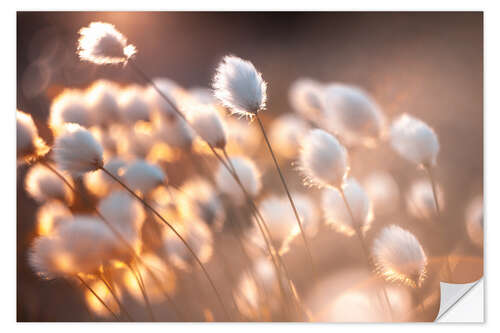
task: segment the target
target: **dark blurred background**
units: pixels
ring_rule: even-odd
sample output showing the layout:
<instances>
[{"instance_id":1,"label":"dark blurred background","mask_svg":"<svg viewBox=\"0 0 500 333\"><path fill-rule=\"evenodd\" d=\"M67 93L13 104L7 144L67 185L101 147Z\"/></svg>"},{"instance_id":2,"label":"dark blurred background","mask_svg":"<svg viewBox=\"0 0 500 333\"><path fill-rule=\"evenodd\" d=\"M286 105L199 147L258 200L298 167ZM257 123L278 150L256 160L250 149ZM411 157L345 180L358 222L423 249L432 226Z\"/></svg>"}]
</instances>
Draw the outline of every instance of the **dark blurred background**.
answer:
<instances>
[{"instance_id":1,"label":"dark blurred background","mask_svg":"<svg viewBox=\"0 0 500 333\"><path fill-rule=\"evenodd\" d=\"M85 87L98 78L106 78L124 83L140 82L130 71L114 66L96 66L78 61L75 52L79 29L93 21L112 22L138 49L137 62L150 76L166 76L186 87L209 86L216 66L222 57L229 53L251 60L269 83L267 121L277 114L290 111L288 88L297 77L311 77L323 82L338 81L359 85L373 95L389 119L403 112L411 113L429 123L438 133L441 145L437 175L446 192L446 220L450 239L459 240L466 238L463 220L464 207L474 195L482 193L483 179L483 14L466 12L306 12L275 13L215 12L136 12L132 13L80 12L17 12L17 108L33 115L42 136L51 143L51 134L46 126L51 100L64 87ZM26 251L33 237L34 215L37 205L24 191L22 182L27 167L18 169L17 204L17 321L62 321L89 320L81 296L68 284L59 280L48 282L38 280L26 263ZM353 175L362 176L372 169L383 168L393 173L404 191L412 180L420 175L385 146L377 150L366 151L362 157L353 157ZM315 247L320 263L332 264L329 253L341 250L348 240L334 233L331 251L324 251L320 241ZM437 255L450 249L450 245L431 235L423 242L424 248ZM464 267L454 282L471 281L482 275L482 262L478 265ZM421 238L430 232L413 221L397 221ZM465 242L460 242L462 254L482 258L482 253ZM300 178L289 170L292 187L300 187ZM394 221L375 221L374 229ZM348 261L358 257L356 253L346 254ZM276 174L270 174L277 186Z\"/></svg>"}]
</instances>

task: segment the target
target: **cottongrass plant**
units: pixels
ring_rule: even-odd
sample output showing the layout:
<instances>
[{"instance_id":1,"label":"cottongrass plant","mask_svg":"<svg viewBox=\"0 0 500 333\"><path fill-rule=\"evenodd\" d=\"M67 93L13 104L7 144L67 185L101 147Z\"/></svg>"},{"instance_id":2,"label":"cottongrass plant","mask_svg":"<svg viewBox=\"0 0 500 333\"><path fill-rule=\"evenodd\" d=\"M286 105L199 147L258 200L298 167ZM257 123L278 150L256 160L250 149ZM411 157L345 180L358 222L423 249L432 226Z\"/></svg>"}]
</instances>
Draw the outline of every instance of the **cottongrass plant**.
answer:
<instances>
[{"instance_id":1,"label":"cottongrass plant","mask_svg":"<svg viewBox=\"0 0 500 333\"><path fill-rule=\"evenodd\" d=\"M391 225L383 229L375 240L372 248L372 252L374 260L378 273L388 281L395 282L414 288L420 288L426 278L428 259L418 239L410 232L395 225ZM423 311L424 306L417 290L416 294Z\"/></svg>"},{"instance_id":2,"label":"cottongrass plant","mask_svg":"<svg viewBox=\"0 0 500 333\"><path fill-rule=\"evenodd\" d=\"M306 250L312 266L312 273L316 280L316 271L306 236L296 207L283 174L280 168L258 112L265 110L267 97L267 84L262 78L262 74L258 72L252 63L235 56L226 56L218 67L213 82L214 94L221 102L225 106L234 114L251 118L256 118L277 171L293 211L303 239Z\"/></svg>"},{"instance_id":3,"label":"cottongrass plant","mask_svg":"<svg viewBox=\"0 0 500 333\"><path fill-rule=\"evenodd\" d=\"M66 89L52 102L48 123L55 138L52 153L40 137L30 115L17 110L18 163L37 162L28 172L25 185L28 192L40 205L37 214L37 238L30 252L29 263L40 276L48 278L62 277L78 281L86 288L85 297L89 309L98 316L134 320L125 307L126 294L146 308L151 321L158 319L157 306L167 300L180 318L185 318L171 299L177 288L176 272L194 278L198 265L213 289L228 319L262 320L312 318L301 300L282 257L293 248L295 238L301 233L316 278L309 242L318 232L320 218L311 192L290 192L276 157L286 160L298 159L306 184L321 187L321 207L324 223L341 233L359 238L371 271L371 257L380 276L420 290L426 274L427 258L415 236L395 226L384 228L369 252L365 239L374 215L388 217L398 209L399 188L388 172L372 172L361 184L351 176L347 146L372 145L385 136L385 117L374 99L359 87L341 83L322 83L312 79L299 78L290 88L289 101L295 113L282 114L272 122L268 137L260 117L267 103L267 84L252 63L234 56L225 56L215 72L212 90L201 87L186 89L168 78L151 78L140 69L134 59L137 49L109 23L95 22L80 30L78 53L81 59L98 65L120 64L133 70L147 85L120 86L110 81L98 80L84 90ZM437 135L424 122L404 114L393 122L390 134L392 146L401 156L427 170L430 182L417 196L420 212L430 207L434 215L443 208L444 201L432 173L439 150ZM388 286L383 289L390 312L370 313L376 292L366 293L356 290L347 290L336 298L335 306L325 309L341 317L347 308L357 306L364 319L403 318L400 309L408 307L403 291ZM229 229L233 231L246 258L237 285L225 254L218 252L218 240ZM260 178L267 173L258 160L260 137L265 141L287 196L272 194ZM214 267L222 265L237 312L231 317L217 287L206 269L208 263ZM471 241L479 247L482 242L482 206L474 203L466 213L466 227ZM183 157L188 157L196 174L178 182L178 172L169 166L184 162ZM236 118L226 118L224 107L241 118L257 118L258 128ZM205 320L213 319L210 308L204 308ZM198 303L203 303L204 292L196 291ZM82 184L94 201L80 191ZM91 209L94 215L81 215Z\"/></svg>"},{"instance_id":4,"label":"cottongrass plant","mask_svg":"<svg viewBox=\"0 0 500 333\"><path fill-rule=\"evenodd\" d=\"M473 244L481 248L483 247L484 229L484 224L483 199L482 196L475 196L466 207L465 218L466 230L470 240Z\"/></svg>"},{"instance_id":5,"label":"cottongrass plant","mask_svg":"<svg viewBox=\"0 0 500 333\"><path fill-rule=\"evenodd\" d=\"M49 151L48 147L42 138L39 137L37 129L31 115L18 110L16 110L16 132L17 154L17 163L31 162L44 156Z\"/></svg>"}]
</instances>

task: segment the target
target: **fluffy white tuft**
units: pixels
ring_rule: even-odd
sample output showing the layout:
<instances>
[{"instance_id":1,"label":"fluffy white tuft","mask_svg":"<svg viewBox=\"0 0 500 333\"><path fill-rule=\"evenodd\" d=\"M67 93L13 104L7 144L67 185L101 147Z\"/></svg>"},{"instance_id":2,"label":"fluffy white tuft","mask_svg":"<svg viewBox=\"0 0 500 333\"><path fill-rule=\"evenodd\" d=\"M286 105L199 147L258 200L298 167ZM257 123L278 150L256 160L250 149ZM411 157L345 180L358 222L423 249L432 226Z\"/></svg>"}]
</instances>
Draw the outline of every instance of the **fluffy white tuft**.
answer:
<instances>
[{"instance_id":1,"label":"fluffy white tuft","mask_svg":"<svg viewBox=\"0 0 500 333\"><path fill-rule=\"evenodd\" d=\"M79 90L71 89L67 89L55 98L50 107L49 125L55 135L57 135L64 130L64 125L68 123L74 123L82 126L83 127L89 127L94 124L93 115L85 101L85 95Z\"/></svg>"},{"instance_id":2,"label":"fluffy white tuft","mask_svg":"<svg viewBox=\"0 0 500 333\"><path fill-rule=\"evenodd\" d=\"M180 191L180 195L176 196L181 215L188 219L199 219L203 221L208 225L218 231L222 229L224 223L225 215L224 207L214 187L207 181L201 178L192 178L182 185Z\"/></svg>"},{"instance_id":3,"label":"fluffy white tuft","mask_svg":"<svg viewBox=\"0 0 500 333\"><path fill-rule=\"evenodd\" d=\"M276 152L286 158L294 158L298 155L302 139L306 136L309 131L309 125L302 119L293 114L286 114L274 120L271 126L269 135L274 147L275 147Z\"/></svg>"},{"instance_id":4,"label":"fluffy white tuft","mask_svg":"<svg viewBox=\"0 0 500 333\"><path fill-rule=\"evenodd\" d=\"M76 176L80 176L87 172L94 171L103 166L103 149L99 142L95 139L89 131L76 124L66 124L61 135L56 138L53 149L54 153L54 158L59 168L68 172Z\"/></svg>"},{"instance_id":5,"label":"fluffy white tuft","mask_svg":"<svg viewBox=\"0 0 500 333\"><path fill-rule=\"evenodd\" d=\"M159 141L167 144L171 147L179 149L186 151L190 151L192 147L194 138L195 138L196 134L188 123L184 120L179 117L176 117L171 120L167 119L156 118L155 124L156 126L156 133Z\"/></svg>"},{"instance_id":6,"label":"fluffy white tuft","mask_svg":"<svg viewBox=\"0 0 500 333\"><path fill-rule=\"evenodd\" d=\"M306 178L306 183L320 187L329 186L337 187L341 186L349 170L348 163L348 157L346 149L342 146L336 138L330 134L320 129L314 129L309 132L307 136L303 139L301 146L299 167Z\"/></svg>"},{"instance_id":7,"label":"fluffy white tuft","mask_svg":"<svg viewBox=\"0 0 500 333\"><path fill-rule=\"evenodd\" d=\"M394 121L391 128L391 145L402 157L418 165L426 165L430 166L436 164L437 157L440 147L437 135L432 128L422 121L407 114L403 114Z\"/></svg>"},{"instance_id":8,"label":"fluffy white tuft","mask_svg":"<svg viewBox=\"0 0 500 333\"><path fill-rule=\"evenodd\" d=\"M127 44L127 38L117 30L112 24L100 22L91 22L88 27L81 28L79 32L80 36L78 43L78 49L77 51L80 59L98 64L126 64L129 59L136 53L136 48L131 44Z\"/></svg>"},{"instance_id":9,"label":"fluffy white tuft","mask_svg":"<svg viewBox=\"0 0 500 333\"><path fill-rule=\"evenodd\" d=\"M232 113L243 116L252 116L265 108L267 83L262 79L262 75L257 71L252 63L235 56L225 56L223 60L218 67L214 78L213 85L215 95L221 102L226 107L230 109Z\"/></svg>"},{"instance_id":10,"label":"fluffy white tuft","mask_svg":"<svg viewBox=\"0 0 500 333\"><path fill-rule=\"evenodd\" d=\"M374 171L365 178L363 182L363 186L371 200L373 204L374 214L382 216L386 216L394 212L399 208L400 192L399 187L394 178L388 172L382 171Z\"/></svg>"},{"instance_id":11,"label":"fluffy white tuft","mask_svg":"<svg viewBox=\"0 0 500 333\"><path fill-rule=\"evenodd\" d=\"M335 83L326 86L324 90L325 102L324 116L322 121L327 129L340 135L348 142L352 144L361 144L370 145L377 141L382 135L385 125L385 118L376 102L365 92L361 89L357 87L345 84Z\"/></svg>"},{"instance_id":12,"label":"fluffy white tuft","mask_svg":"<svg viewBox=\"0 0 500 333\"><path fill-rule=\"evenodd\" d=\"M66 205L57 200L53 200L46 203L38 209L37 214L37 233L40 235L50 235L57 229L60 224L71 220L72 214Z\"/></svg>"},{"instance_id":13,"label":"fluffy white tuft","mask_svg":"<svg viewBox=\"0 0 500 333\"><path fill-rule=\"evenodd\" d=\"M31 115L18 110L16 110L16 133L17 155L17 159L19 162L36 160L38 158L46 154L49 149L43 140L39 137L38 132Z\"/></svg>"},{"instance_id":14,"label":"fluffy white tuft","mask_svg":"<svg viewBox=\"0 0 500 333\"><path fill-rule=\"evenodd\" d=\"M119 190L120 191L115 191L99 202L98 209L107 221L114 225L117 231L126 239L128 243L133 245L135 249L139 249L140 243L140 236L141 229L146 217L144 210L140 202L135 199L127 192ZM129 252L129 248L123 246L123 242L118 239L115 240L117 255L128 254Z\"/></svg>"},{"instance_id":15,"label":"fluffy white tuft","mask_svg":"<svg viewBox=\"0 0 500 333\"><path fill-rule=\"evenodd\" d=\"M483 196L477 196L470 202L466 209L465 215L466 227L467 232L470 239L476 246L483 247L483 229L484 227L483 222L484 218L483 207Z\"/></svg>"},{"instance_id":16,"label":"fluffy white tuft","mask_svg":"<svg viewBox=\"0 0 500 333\"><path fill-rule=\"evenodd\" d=\"M230 160L243 186L249 195L253 197L257 195L262 186L258 169L252 161L243 157L231 157ZM246 198L244 193L241 189L239 185L233 177L231 173L226 169L224 165L220 164L219 165L215 178L218 189L224 194L228 196L235 204L240 205L244 203Z\"/></svg>"},{"instance_id":17,"label":"fluffy white tuft","mask_svg":"<svg viewBox=\"0 0 500 333\"><path fill-rule=\"evenodd\" d=\"M423 249L416 237L411 233L395 225L384 228L374 242L372 253L377 270L386 280L399 282L414 287L420 287L425 279L427 262L428 261Z\"/></svg>"},{"instance_id":18,"label":"fluffy white tuft","mask_svg":"<svg viewBox=\"0 0 500 333\"><path fill-rule=\"evenodd\" d=\"M120 121L120 109L118 104L119 88L115 83L105 80L98 80L90 86L86 92L85 97L89 109L96 123L101 126L107 126Z\"/></svg>"},{"instance_id":19,"label":"fluffy white tuft","mask_svg":"<svg viewBox=\"0 0 500 333\"><path fill-rule=\"evenodd\" d=\"M42 202L54 199L59 200L66 203L71 204L73 200L73 192L59 177L46 167L40 164L36 164L30 168L25 178L25 188L29 195L39 202ZM66 178L71 183L72 183L72 179Z\"/></svg>"},{"instance_id":20,"label":"fluffy white tuft","mask_svg":"<svg viewBox=\"0 0 500 333\"><path fill-rule=\"evenodd\" d=\"M142 195L146 195L158 186L162 184L166 181L166 176L162 169L155 165L149 163L143 160L137 160L131 163L125 170L123 177L125 182L128 186L135 191L139 191Z\"/></svg>"},{"instance_id":21,"label":"fluffy white tuft","mask_svg":"<svg viewBox=\"0 0 500 333\"><path fill-rule=\"evenodd\" d=\"M114 188L118 186L114 180L101 170L92 173L88 173L84 175L83 180L85 187L94 195L98 197L102 197L106 195ZM116 177L119 177L119 172L125 169L126 165L125 161L118 157L114 157L109 160L104 166L105 169Z\"/></svg>"},{"instance_id":22,"label":"fluffy white tuft","mask_svg":"<svg viewBox=\"0 0 500 333\"><path fill-rule=\"evenodd\" d=\"M136 86L131 86L121 91L118 100L119 105L121 114L128 124L133 124L139 121L150 121L151 117L150 112L150 107L145 97L144 90L142 87Z\"/></svg>"},{"instance_id":23,"label":"fluffy white tuft","mask_svg":"<svg viewBox=\"0 0 500 333\"><path fill-rule=\"evenodd\" d=\"M209 228L202 222L198 220L190 220L188 221L184 221L184 227L177 230L189 245L202 263L206 263L211 259L213 251L213 236ZM185 270L190 270L192 266L197 267L195 263L194 258L180 238L170 230L164 229L164 248L171 262L180 269Z\"/></svg>"},{"instance_id":24,"label":"fluffy white tuft","mask_svg":"<svg viewBox=\"0 0 500 333\"><path fill-rule=\"evenodd\" d=\"M323 117L324 101L324 89L322 84L311 79L305 78L298 78L291 86L289 92L289 101L293 109L303 117L308 120L318 125Z\"/></svg>"},{"instance_id":25,"label":"fluffy white tuft","mask_svg":"<svg viewBox=\"0 0 500 333\"><path fill-rule=\"evenodd\" d=\"M60 225L51 236L42 236L37 239L30 252L29 259L30 264L37 274L45 278L52 278L60 276L69 276L81 273L86 274L96 273L103 262L105 262L110 259L114 236L104 223L93 217L87 216L76 216L66 223L61 223Z\"/></svg>"},{"instance_id":26,"label":"fluffy white tuft","mask_svg":"<svg viewBox=\"0 0 500 333\"><path fill-rule=\"evenodd\" d=\"M210 105L198 105L188 113L188 119L190 124L199 136L211 146L222 149L226 146L227 140L227 134L226 127L220 115L214 107Z\"/></svg>"},{"instance_id":27,"label":"fluffy white tuft","mask_svg":"<svg viewBox=\"0 0 500 333\"><path fill-rule=\"evenodd\" d=\"M424 219L431 219L437 216L437 209L435 203L434 195L431 184L428 179L421 179L413 182L406 196L407 208L414 217ZM436 190L440 209L444 209L445 202L444 193L441 186L438 183Z\"/></svg>"},{"instance_id":28,"label":"fluffy white tuft","mask_svg":"<svg viewBox=\"0 0 500 333\"><path fill-rule=\"evenodd\" d=\"M365 232L370 228L373 218L373 214L371 202L368 196L364 190L354 178L348 178L343 186L344 193L353 215L354 221L353 220L339 190L335 188L324 188L322 195L322 209L326 224L331 226L338 232L351 236L355 234L358 230Z\"/></svg>"}]
</instances>

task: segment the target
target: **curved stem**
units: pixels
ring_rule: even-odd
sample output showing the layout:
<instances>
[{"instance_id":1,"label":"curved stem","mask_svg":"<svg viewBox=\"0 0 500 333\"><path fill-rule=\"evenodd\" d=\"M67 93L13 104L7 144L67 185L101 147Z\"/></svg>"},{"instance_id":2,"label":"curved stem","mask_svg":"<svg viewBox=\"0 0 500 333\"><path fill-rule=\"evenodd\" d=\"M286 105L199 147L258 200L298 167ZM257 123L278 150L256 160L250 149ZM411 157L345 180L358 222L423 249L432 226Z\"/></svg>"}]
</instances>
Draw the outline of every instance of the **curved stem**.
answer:
<instances>
[{"instance_id":1,"label":"curved stem","mask_svg":"<svg viewBox=\"0 0 500 333\"><path fill-rule=\"evenodd\" d=\"M220 156L212 145L209 146L213 154L226 169L237 183L240 188L244 194L255 218L255 221L262 235L269 253L277 275L281 294L282 294L283 300L287 299L286 294L282 285L281 271L279 267L277 258L279 255L277 251L274 248L270 239L270 234L265 222L257 207L249 194L246 190L239 177L236 172L232 172L235 170L234 166L229 158L227 162ZM288 303L285 303L288 312Z\"/></svg>"},{"instance_id":2,"label":"curved stem","mask_svg":"<svg viewBox=\"0 0 500 333\"><path fill-rule=\"evenodd\" d=\"M424 165L424 170L425 170L429 178L431 184L433 195L436 211L437 219L441 222L441 211L439 203L438 195L437 190L437 186L433 172L431 166L427 164ZM450 260L449 255L446 255L445 264L447 272L448 278L450 281L452 277L452 272ZM439 223L444 230L445 228L443 224L443 223Z\"/></svg>"},{"instance_id":3,"label":"curved stem","mask_svg":"<svg viewBox=\"0 0 500 333\"><path fill-rule=\"evenodd\" d=\"M169 301L172 305L177 315L183 319L185 318L180 312L175 305L164 288L160 281L156 275L149 267L137 254L135 250L121 234L100 212L96 207L92 207L95 213L102 221L112 232L119 241L124 244L129 251L133 258L143 265L144 267L151 276L155 282L166 296ZM79 195L79 193L59 171L54 168L46 161L42 159L39 162L46 167L58 177L72 190L75 195Z\"/></svg>"},{"instance_id":4,"label":"curved stem","mask_svg":"<svg viewBox=\"0 0 500 333\"><path fill-rule=\"evenodd\" d=\"M166 95L162 92L153 80L139 68L135 61L131 59L128 62L129 65L135 72L137 74L144 80L152 86L155 90L167 103L174 111L174 112L184 120L187 121L185 116L184 115L178 108L174 102Z\"/></svg>"},{"instance_id":5,"label":"curved stem","mask_svg":"<svg viewBox=\"0 0 500 333\"><path fill-rule=\"evenodd\" d=\"M279 175L280 179L288 198L290 204L292 208L303 239L305 248L310 261L311 262L313 279L317 282L317 274L316 269L311 252L310 248L299 214L289 190L288 186L280 167L278 163L270 142L258 113L255 114L256 118L266 143L269 151L271 155L276 169Z\"/></svg>"},{"instance_id":6,"label":"curved stem","mask_svg":"<svg viewBox=\"0 0 500 333\"><path fill-rule=\"evenodd\" d=\"M104 276L105 275L101 272L98 276L99 278L104 284L108 290L111 294L113 298L118 305L122 312L124 313L128 320L133 321L134 321L130 314L126 309L122 302L120 301L118 296L116 294L113 287L110 285Z\"/></svg>"},{"instance_id":7,"label":"curved stem","mask_svg":"<svg viewBox=\"0 0 500 333\"><path fill-rule=\"evenodd\" d=\"M350 205L345 195L343 188L339 185L339 191L341 195L351 218L352 224L361 246L365 257L367 262L368 267L371 272L372 269L370 259L369 251L365 243L362 231L360 226L358 226ZM383 293L388 306L390 317L393 322L394 316L392 306L389 300L385 286L382 286Z\"/></svg>"},{"instance_id":8,"label":"curved stem","mask_svg":"<svg viewBox=\"0 0 500 333\"><path fill-rule=\"evenodd\" d=\"M145 286L139 269L135 270L131 263L127 263L127 265L129 269L134 276L135 279L138 284L142 294L149 316L152 321L156 321L151 305L149 298L145 289Z\"/></svg>"},{"instance_id":9,"label":"curved stem","mask_svg":"<svg viewBox=\"0 0 500 333\"><path fill-rule=\"evenodd\" d=\"M226 308L221 296L218 291L214 283L203 264L199 258L191 247L187 242L168 221L164 218L146 201L140 197L125 184L117 177L103 167L101 167L102 172L103 171L116 182L122 186L129 193L138 200L157 217L174 232L175 235L181 240L200 267L209 282L221 305L224 312L229 319L231 319L230 315Z\"/></svg>"},{"instance_id":10,"label":"curved stem","mask_svg":"<svg viewBox=\"0 0 500 333\"><path fill-rule=\"evenodd\" d=\"M119 320L119 318L102 299L84 280L83 278L76 274L76 277L98 300L113 316L118 322Z\"/></svg>"}]
</instances>

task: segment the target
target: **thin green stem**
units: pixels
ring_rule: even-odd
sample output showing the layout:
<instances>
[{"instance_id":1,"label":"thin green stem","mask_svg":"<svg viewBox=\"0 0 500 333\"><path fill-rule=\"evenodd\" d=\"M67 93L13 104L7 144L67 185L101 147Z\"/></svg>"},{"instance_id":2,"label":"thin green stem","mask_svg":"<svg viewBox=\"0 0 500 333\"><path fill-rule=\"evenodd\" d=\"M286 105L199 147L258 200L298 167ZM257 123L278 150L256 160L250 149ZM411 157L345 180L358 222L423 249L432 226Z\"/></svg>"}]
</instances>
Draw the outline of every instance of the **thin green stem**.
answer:
<instances>
[{"instance_id":1,"label":"thin green stem","mask_svg":"<svg viewBox=\"0 0 500 333\"><path fill-rule=\"evenodd\" d=\"M150 204L139 196L133 191L117 177L103 167L101 167L102 172L103 171L116 182L139 201L157 217L167 226L172 230L177 237L181 240L200 267L210 284L224 312L229 319L231 319L229 312L228 312L220 294L215 285L208 272L199 258L191 247L188 243L163 216L156 211Z\"/></svg>"},{"instance_id":2,"label":"thin green stem","mask_svg":"<svg viewBox=\"0 0 500 333\"><path fill-rule=\"evenodd\" d=\"M98 300L111 314L117 321L121 320L119 318L110 308L98 294L85 282L83 278L82 278L77 274L76 273L76 277Z\"/></svg>"},{"instance_id":3,"label":"thin green stem","mask_svg":"<svg viewBox=\"0 0 500 333\"><path fill-rule=\"evenodd\" d=\"M313 279L317 282L317 273L313 259L308 241L300 218L299 214L287 185L287 183L282 172L273 150L269 139L267 135L264 127L258 113L256 113L255 118L256 118L263 136L265 140L266 144L271 155L276 169L279 175L282 184L287 195L289 201L292 208L303 239L305 248L310 261L312 267L312 271Z\"/></svg>"}]
</instances>

